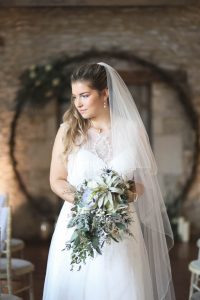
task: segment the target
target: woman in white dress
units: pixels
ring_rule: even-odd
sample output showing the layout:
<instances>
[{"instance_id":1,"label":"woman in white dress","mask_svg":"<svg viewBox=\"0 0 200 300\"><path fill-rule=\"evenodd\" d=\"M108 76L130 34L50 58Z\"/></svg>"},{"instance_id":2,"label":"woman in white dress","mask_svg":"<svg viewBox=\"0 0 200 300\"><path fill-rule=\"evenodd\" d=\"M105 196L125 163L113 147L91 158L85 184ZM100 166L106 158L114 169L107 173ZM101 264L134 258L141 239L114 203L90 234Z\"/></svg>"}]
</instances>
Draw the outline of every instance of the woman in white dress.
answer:
<instances>
[{"instance_id":1,"label":"woman in white dress","mask_svg":"<svg viewBox=\"0 0 200 300\"><path fill-rule=\"evenodd\" d=\"M151 149L146 131L132 97L123 81L115 69L104 63L91 63L79 66L73 73L71 77L72 94L71 105L64 115L63 122L58 130L53 147L50 174L50 184L53 192L63 199L64 203L59 216L52 239L49 254L43 296L43 300L175 300L168 251L173 246L173 236L160 190L157 179L157 166ZM71 260L70 251L65 249L65 243L69 240L74 229L66 228L71 216L71 209L73 205L75 188L86 179L92 178L99 174L104 167L112 168L118 172L126 179L135 179L135 185L129 194L129 207L134 221L129 227L135 238L128 236L118 243L114 241L104 247L102 255L96 253L94 258L90 258L80 271L71 271Z\"/></svg>"}]
</instances>

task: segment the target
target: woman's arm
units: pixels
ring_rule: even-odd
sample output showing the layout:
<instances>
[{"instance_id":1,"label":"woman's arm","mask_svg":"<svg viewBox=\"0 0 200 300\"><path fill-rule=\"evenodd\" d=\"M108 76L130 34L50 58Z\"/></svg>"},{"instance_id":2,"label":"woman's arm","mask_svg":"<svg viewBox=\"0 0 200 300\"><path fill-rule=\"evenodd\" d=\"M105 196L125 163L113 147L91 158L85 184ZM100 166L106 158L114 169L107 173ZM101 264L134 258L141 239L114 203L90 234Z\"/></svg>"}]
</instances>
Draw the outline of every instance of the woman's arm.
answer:
<instances>
[{"instance_id":1,"label":"woman's arm","mask_svg":"<svg viewBox=\"0 0 200 300\"><path fill-rule=\"evenodd\" d=\"M66 201L73 203L74 199L74 193L75 189L67 180L67 160L65 165L61 157L61 155L63 151L63 144L62 139L64 132L64 126L60 126L56 135L52 151L52 155L50 167L50 174L49 178L50 182L50 186L53 192L61 198Z\"/></svg>"}]
</instances>

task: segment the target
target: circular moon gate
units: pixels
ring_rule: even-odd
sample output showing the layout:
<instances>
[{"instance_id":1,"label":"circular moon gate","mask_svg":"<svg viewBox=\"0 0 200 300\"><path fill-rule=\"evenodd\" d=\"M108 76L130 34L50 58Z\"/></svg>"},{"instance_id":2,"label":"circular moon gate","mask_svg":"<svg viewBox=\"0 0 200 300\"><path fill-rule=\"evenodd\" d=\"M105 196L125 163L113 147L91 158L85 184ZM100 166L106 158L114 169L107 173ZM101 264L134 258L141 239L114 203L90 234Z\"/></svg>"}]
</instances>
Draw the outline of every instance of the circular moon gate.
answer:
<instances>
[{"instance_id":1,"label":"circular moon gate","mask_svg":"<svg viewBox=\"0 0 200 300\"><path fill-rule=\"evenodd\" d=\"M51 101L56 100L60 104L66 103L70 100L68 95L71 88L70 83L70 76L73 66L84 61L94 60L100 57L116 59L130 63L128 65L136 64L149 70L154 74L162 81L166 83L177 92L178 98L190 122L192 128L195 132L195 141L192 166L190 174L178 196L174 200L175 206L179 208L181 202L185 200L191 185L196 175L199 145L199 136L198 117L193 107L188 90L186 90L185 86L168 72L160 67L152 63L130 53L131 52L117 51L112 49L108 51L100 51L93 49L72 57L65 56L44 65L31 66L28 70L24 71L20 77L20 87L15 99L15 113L12 120L10 128L10 138L9 142L10 150L10 156L14 172L20 188L37 214L48 219L54 218L54 210L48 199L44 196L33 196L28 190L24 182L20 173L15 155L15 143L17 127L18 122L25 106L28 105L31 107L43 107Z\"/></svg>"}]
</instances>

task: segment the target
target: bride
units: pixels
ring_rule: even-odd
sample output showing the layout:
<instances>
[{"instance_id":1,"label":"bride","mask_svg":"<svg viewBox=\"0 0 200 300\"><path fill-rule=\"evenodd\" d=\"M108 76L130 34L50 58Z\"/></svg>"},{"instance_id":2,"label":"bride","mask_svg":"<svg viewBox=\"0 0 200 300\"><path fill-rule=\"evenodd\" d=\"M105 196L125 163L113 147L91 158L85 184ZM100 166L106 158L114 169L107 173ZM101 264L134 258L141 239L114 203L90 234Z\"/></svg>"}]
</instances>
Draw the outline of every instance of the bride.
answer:
<instances>
[{"instance_id":1,"label":"bride","mask_svg":"<svg viewBox=\"0 0 200 300\"><path fill-rule=\"evenodd\" d=\"M173 236L157 177L157 165L151 149L147 133L133 99L126 85L115 69L104 62L84 64L76 68L71 76L72 97L70 107L63 116L63 122L58 130L53 147L50 171L50 182L51 188L64 202L53 235L49 252L43 295L43 300L171 300L175 299L168 251L173 245ZM97 176L104 167L113 168L126 180L134 179L135 183L129 192L129 207L135 221L129 225L134 237L128 236L118 243L114 241L104 246L102 255L97 253L78 271L71 271L70 260L70 252L65 249L65 244L70 238L73 232L73 228L66 228L71 216L71 209L73 205L75 188L85 180Z\"/></svg>"}]
</instances>

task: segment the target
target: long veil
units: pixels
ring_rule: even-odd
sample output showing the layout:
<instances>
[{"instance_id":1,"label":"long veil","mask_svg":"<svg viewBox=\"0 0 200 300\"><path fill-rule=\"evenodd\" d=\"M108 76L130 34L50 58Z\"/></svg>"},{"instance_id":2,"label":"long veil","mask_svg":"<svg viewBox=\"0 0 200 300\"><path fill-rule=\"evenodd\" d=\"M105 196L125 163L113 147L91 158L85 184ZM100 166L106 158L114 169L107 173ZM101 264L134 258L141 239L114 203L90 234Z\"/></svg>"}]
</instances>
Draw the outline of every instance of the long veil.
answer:
<instances>
[{"instance_id":1,"label":"long veil","mask_svg":"<svg viewBox=\"0 0 200 300\"><path fill-rule=\"evenodd\" d=\"M132 96L126 85L116 70L109 65L103 62L97 63L104 66L106 70L109 95L109 102L111 121L111 131L113 156L118 157L122 154L126 156L128 163L128 167L132 173L136 182L142 183L144 187L144 192L139 198L135 205L140 222L148 256L149 263L153 288L154 300L174 300L175 298L171 269L168 251L172 248L174 243L172 229L167 214L165 205L158 181L157 175L158 169L149 141L148 135Z\"/></svg>"}]
</instances>

